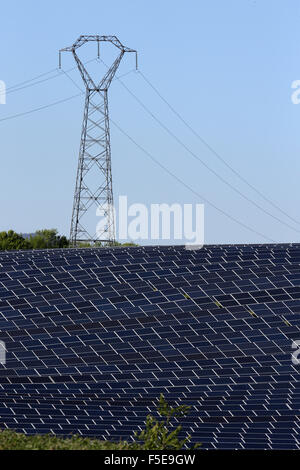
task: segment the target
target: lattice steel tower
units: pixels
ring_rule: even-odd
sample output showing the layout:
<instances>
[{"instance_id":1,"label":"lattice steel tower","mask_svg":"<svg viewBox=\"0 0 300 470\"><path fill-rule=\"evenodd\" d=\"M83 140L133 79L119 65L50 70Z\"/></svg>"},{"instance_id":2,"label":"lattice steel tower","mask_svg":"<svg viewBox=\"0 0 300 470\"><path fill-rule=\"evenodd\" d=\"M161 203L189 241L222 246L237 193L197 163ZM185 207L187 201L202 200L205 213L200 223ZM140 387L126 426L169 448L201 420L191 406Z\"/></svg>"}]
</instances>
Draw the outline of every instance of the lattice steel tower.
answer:
<instances>
[{"instance_id":1,"label":"lattice steel tower","mask_svg":"<svg viewBox=\"0 0 300 470\"><path fill-rule=\"evenodd\" d=\"M88 242L102 242L113 243L115 239L115 226L113 206L113 197L111 163L111 152L108 101L108 89L114 77L123 56L126 52L133 52L137 55L136 51L123 46L116 36L81 35L72 46L60 50L60 58L63 51L72 52L86 89L84 115L81 136L80 148L76 181L71 223L70 240L72 246L76 246L77 242L83 241ZM90 41L96 42L98 46L98 58L100 53L100 42L109 42L119 49L120 53L97 85L79 58L76 52L81 46ZM88 226L87 220L88 210L97 207L97 215L103 217L100 227L93 233ZM89 180L92 171L97 182L94 188Z\"/></svg>"}]
</instances>

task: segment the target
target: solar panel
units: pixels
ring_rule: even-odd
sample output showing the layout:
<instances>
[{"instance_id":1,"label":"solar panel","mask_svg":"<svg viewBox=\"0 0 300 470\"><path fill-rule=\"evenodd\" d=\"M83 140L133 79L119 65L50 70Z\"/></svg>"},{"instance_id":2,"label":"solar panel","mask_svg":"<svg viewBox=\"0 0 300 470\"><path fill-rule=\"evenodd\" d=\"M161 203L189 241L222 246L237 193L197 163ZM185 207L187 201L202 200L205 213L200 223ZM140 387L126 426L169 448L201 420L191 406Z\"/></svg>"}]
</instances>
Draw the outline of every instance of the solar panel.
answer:
<instances>
[{"instance_id":1,"label":"solar panel","mask_svg":"<svg viewBox=\"0 0 300 470\"><path fill-rule=\"evenodd\" d=\"M241 245L207 246L197 251L188 251L181 247L136 247L0 252L0 340L5 341L7 350L7 363L0 366L0 426L31 434L48 432L60 435L72 433L104 439L130 439L134 432L143 428L146 416L150 411L154 413L160 392L172 404L192 405L191 413L183 422L183 430L192 434L192 440L209 449L300 448L300 385L298 381L298 366L291 361L292 342L300 337L300 244L280 245Z\"/></svg>"}]
</instances>

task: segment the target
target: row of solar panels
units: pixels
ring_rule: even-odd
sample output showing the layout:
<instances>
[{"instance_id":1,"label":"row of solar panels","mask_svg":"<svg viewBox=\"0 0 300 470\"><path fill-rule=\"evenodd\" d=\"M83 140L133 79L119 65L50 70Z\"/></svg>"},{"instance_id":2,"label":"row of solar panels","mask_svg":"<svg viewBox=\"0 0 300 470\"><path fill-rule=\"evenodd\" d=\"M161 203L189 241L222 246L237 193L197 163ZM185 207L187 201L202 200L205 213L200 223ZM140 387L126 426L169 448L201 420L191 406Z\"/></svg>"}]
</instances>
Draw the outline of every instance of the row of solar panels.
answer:
<instances>
[{"instance_id":1,"label":"row of solar panels","mask_svg":"<svg viewBox=\"0 0 300 470\"><path fill-rule=\"evenodd\" d=\"M183 429L192 433L194 441L201 441L206 448L299 448L299 405L298 366L291 362L291 342L300 338L298 313L300 308L300 245L257 246L210 246L196 252L188 251L181 247L150 247L86 250L63 250L0 253L0 337L7 345L7 364L0 368L0 425L30 433L50 431L59 434L77 433L109 439L129 438L135 430L142 429L146 413L155 410L156 400L162 391L170 402L192 404L192 409Z\"/></svg>"},{"instance_id":2,"label":"row of solar panels","mask_svg":"<svg viewBox=\"0 0 300 470\"><path fill-rule=\"evenodd\" d=\"M186 260L200 262L204 264L217 262L246 261L254 262L257 260L264 260L270 263L277 260L283 262L284 260L296 262L300 258L299 249L299 245L257 245L247 246L230 245L221 247L215 246L207 246L200 250L186 250L181 247L150 247L128 248L90 249L88 254L85 249L23 251L15 252L12 258L11 254L3 253L0 254L0 262L8 266L31 261L42 264L51 261L58 263L62 261L68 265L77 261L86 263L101 259L105 265L105 262L121 264L130 261L137 264L143 261L153 263L166 260L172 265L172 261L181 260Z\"/></svg>"}]
</instances>

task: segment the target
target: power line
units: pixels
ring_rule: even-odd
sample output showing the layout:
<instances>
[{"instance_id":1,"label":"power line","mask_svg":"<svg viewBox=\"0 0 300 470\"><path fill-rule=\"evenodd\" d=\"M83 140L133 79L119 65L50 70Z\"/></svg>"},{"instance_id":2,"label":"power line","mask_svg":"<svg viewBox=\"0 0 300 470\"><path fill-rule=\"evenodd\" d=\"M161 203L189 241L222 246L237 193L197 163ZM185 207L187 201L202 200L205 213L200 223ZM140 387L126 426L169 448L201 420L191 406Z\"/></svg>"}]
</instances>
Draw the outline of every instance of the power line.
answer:
<instances>
[{"instance_id":1,"label":"power line","mask_svg":"<svg viewBox=\"0 0 300 470\"><path fill-rule=\"evenodd\" d=\"M202 137L199 134L161 94L158 90L150 81L145 75L144 73L139 70L137 71L142 77L146 83L150 86L161 99L178 118L202 143L204 145L228 168L242 181L254 191L267 202L284 215L294 222L300 225L300 222L295 219L282 209L280 207L267 197L258 189L253 185L236 170Z\"/></svg>"},{"instance_id":2,"label":"power line","mask_svg":"<svg viewBox=\"0 0 300 470\"><path fill-rule=\"evenodd\" d=\"M117 78L121 84L128 92L139 104L159 125L189 153L207 169L217 177L221 181L248 202L267 215L283 225L300 234L300 230L292 226L275 215L274 215L244 194L243 192L236 188L206 163L197 155L176 135L158 118L153 113L124 83L120 78Z\"/></svg>"},{"instance_id":3,"label":"power line","mask_svg":"<svg viewBox=\"0 0 300 470\"><path fill-rule=\"evenodd\" d=\"M84 92L83 90L72 77L71 77L68 72L71 70L67 71L61 68L61 71L74 85L76 87L84 94ZM132 69L127 72L119 76L115 76L112 81L119 80L127 76L133 72L137 70L136 69Z\"/></svg>"},{"instance_id":4,"label":"power line","mask_svg":"<svg viewBox=\"0 0 300 470\"><path fill-rule=\"evenodd\" d=\"M259 232L247 225L237 219L225 211L221 209L213 203L200 194L188 185L180 178L167 168L157 159L149 152L143 147L139 144L125 131L113 120L111 118L111 121L118 130L124 135L138 148L146 155L169 175L191 192L195 195L199 197L216 210L237 224L257 235L273 243L279 243L267 236Z\"/></svg>"},{"instance_id":5,"label":"power line","mask_svg":"<svg viewBox=\"0 0 300 470\"><path fill-rule=\"evenodd\" d=\"M179 113L163 96L158 90L150 81L143 72L139 71L138 72L144 80L155 92L160 98L194 135L226 166L242 181L263 198L267 202L295 223L299 224L300 222L292 217L263 194L249 182L224 159L223 159L221 155L206 142ZM10 87L6 90L6 94L12 93L56 78L61 75L61 71L53 76L37 81L38 79L58 70L57 68L54 68L37 76ZM200 158L193 154L205 167L214 173L224 183L228 185L236 192L258 208L263 211L268 215L274 218L279 222L300 233L300 231L291 226L267 211L260 206L231 185L206 164ZM10 116L6 118L0 119L0 122L36 112L72 99L80 95L76 95L63 100L62 100L22 113ZM144 108L151 116L154 119L170 134L171 131L164 126L162 122L158 120L148 108L128 89L124 83L121 83L127 90ZM77 67L72 67L63 73L74 71ZM87 64L98 59L95 58L85 62ZM131 71L117 78L119 80L127 75ZM180 140L172 133L172 137ZM187 151L192 152L185 147Z\"/></svg>"},{"instance_id":6,"label":"power line","mask_svg":"<svg viewBox=\"0 0 300 470\"><path fill-rule=\"evenodd\" d=\"M58 68L54 68L54 69L39 75L33 78L20 83L15 85L8 88L4 91L0 92L0 96L2 94L8 94L16 92L24 89L29 88L34 86L48 81L58 77L62 75L60 70ZM39 80L38 79L56 71L56 74L50 77ZM85 61L85 65L96 60L97 60L97 57L86 62ZM76 67L73 67L67 70L70 72L76 69Z\"/></svg>"},{"instance_id":7,"label":"power line","mask_svg":"<svg viewBox=\"0 0 300 470\"><path fill-rule=\"evenodd\" d=\"M255 234L273 243L277 243L276 241L265 235L259 232L245 224L218 207L203 196L201 195L173 173L171 170L169 170L151 154L143 147L139 144L125 131L112 119L110 117L110 120L117 129L124 135L138 148L146 155L156 164L172 177L195 195L199 197L216 210L231 220ZM83 93L82 88L64 71L65 74L76 87ZM122 77L117 77L114 79L119 79Z\"/></svg>"},{"instance_id":8,"label":"power line","mask_svg":"<svg viewBox=\"0 0 300 470\"><path fill-rule=\"evenodd\" d=\"M61 100L55 101L45 105L43 105L39 107L31 109L31 110L19 113L9 116L0 119L0 122L11 120L20 117L34 113L63 103L71 100L84 94L82 90L76 83L67 73L64 69L61 73L60 71L60 75L65 74L74 84L81 92L75 95L66 98ZM133 72L134 69L133 69L120 76L120 78L122 78ZM69 69L69 71L74 69L72 68L73 69Z\"/></svg>"},{"instance_id":9,"label":"power line","mask_svg":"<svg viewBox=\"0 0 300 470\"><path fill-rule=\"evenodd\" d=\"M245 224L218 207L196 191L188 185L182 180L169 170L151 154L139 144L125 131L113 120L111 118L111 121L119 131L123 133L126 137L155 163L163 169L167 173L186 188L194 194L202 199L208 204L216 210L234 222L238 224L249 231L271 242L276 243L276 241ZM0 123L1 122L9 120L43 110L62 103L66 102L75 98L83 95L84 93L74 80L63 69L63 72L72 82L80 91L80 93L48 104L25 112L20 113L0 119ZM120 79L132 72L132 70L119 77L114 78L120 80Z\"/></svg>"},{"instance_id":10,"label":"power line","mask_svg":"<svg viewBox=\"0 0 300 470\"><path fill-rule=\"evenodd\" d=\"M36 85L46 82L55 78L56 78L61 75L60 73L56 73L56 74L50 77L42 79L37 81L33 81L33 83L28 83L27 85L21 86L17 88L13 88L12 90L8 90L7 89L6 94L9 94L17 92L24 89L30 88ZM56 70L57 72L57 69Z\"/></svg>"},{"instance_id":11,"label":"power line","mask_svg":"<svg viewBox=\"0 0 300 470\"><path fill-rule=\"evenodd\" d=\"M19 83L15 85L13 85L8 88L7 87L7 91L9 91L13 89L28 83L36 80L44 76L54 72L58 69L56 68L55 68L48 71L38 75L37 76Z\"/></svg>"},{"instance_id":12,"label":"power line","mask_svg":"<svg viewBox=\"0 0 300 470\"><path fill-rule=\"evenodd\" d=\"M290 216L264 195L233 168L199 135L175 109L162 95L157 89L143 73L140 70L139 73L146 82L165 103L172 111L190 130L199 140L239 178L252 189L257 192L260 196L283 214L292 220L296 223L300 223L297 220ZM212 169L195 154L171 131L145 106L137 96L132 93L129 89L120 79L132 72L130 71L118 77L116 77L126 89L139 103L147 112L154 119L174 138L190 153L208 169L216 175L223 182L251 203L268 215L293 230L300 232L300 231L291 226L267 211L257 204L234 187ZM46 81L51 80L61 75L61 71L52 77L37 81L35 81L58 70L55 68L36 76L31 79L24 81L10 87L6 91L6 93L10 93L24 89ZM67 98L50 103L31 110L13 115L0 119L0 122L6 121L40 111L68 101L80 96L83 92L80 93ZM63 69L63 73L71 72L73 70L77 67L73 67L65 71ZM70 76L67 77L78 87L74 80L72 80ZM98 59L90 59L86 64L93 61Z\"/></svg>"},{"instance_id":13,"label":"power line","mask_svg":"<svg viewBox=\"0 0 300 470\"><path fill-rule=\"evenodd\" d=\"M64 99L53 102L46 105L41 106L37 108L31 109L31 110L16 114L0 119L0 122L6 121L33 113L43 110L62 103L69 101L83 94L83 92L77 94Z\"/></svg>"}]
</instances>

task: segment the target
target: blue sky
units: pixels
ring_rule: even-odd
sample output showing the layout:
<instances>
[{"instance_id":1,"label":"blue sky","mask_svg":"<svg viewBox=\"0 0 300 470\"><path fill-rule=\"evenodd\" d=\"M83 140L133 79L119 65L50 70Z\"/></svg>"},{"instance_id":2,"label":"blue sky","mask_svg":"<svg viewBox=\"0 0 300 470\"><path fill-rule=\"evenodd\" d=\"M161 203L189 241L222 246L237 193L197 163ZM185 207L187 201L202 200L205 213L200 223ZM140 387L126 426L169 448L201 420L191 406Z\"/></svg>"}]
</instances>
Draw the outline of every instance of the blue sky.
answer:
<instances>
[{"instance_id":1,"label":"blue sky","mask_svg":"<svg viewBox=\"0 0 300 470\"><path fill-rule=\"evenodd\" d=\"M1 7L0 80L4 80L8 88L57 67L59 49L71 45L80 34L117 35L125 45L138 50L141 70L194 129L222 158L268 198L295 219L299 219L300 194L299 189L300 106L291 103L292 82L300 78L300 36L299 31L300 3L295 0L256 0L188 0L184 2L172 0L98 2L54 1L48 3L29 0L4 3ZM8 94L6 105L0 105L1 210L1 230L13 229L19 232L32 232L39 228L56 227L61 233L68 234L71 214L83 109L83 98L79 97L59 105L17 118L1 121L4 118L75 95L79 90L62 75L54 79ZM195 191L242 223L252 228L253 233L205 203L205 243L259 243L267 241L258 232L278 242L295 242L299 240L300 227L273 207L240 180L179 121L136 73L132 72L122 80L180 139L189 149L239 191L255 203L248 202L204 167L152 120L116 80L110 88L110 111L112 119L165 166ZM127 195L130 203L202 203L203 199L193 193L161 170L112 125L111 129L114 196ZM127 73L135 66L132 55L122 62L119 74ZM291 229L258 209L254 203L296 229ZM63 57L63 66L67 69L74 66L71 55ZM75 69L70 75L81 86L79 74ZM91 49L86 59L94 57L96 52Z\"/></svg>"}]
</instances>

